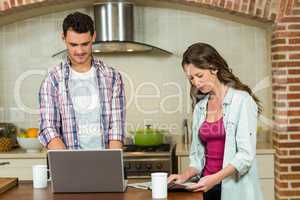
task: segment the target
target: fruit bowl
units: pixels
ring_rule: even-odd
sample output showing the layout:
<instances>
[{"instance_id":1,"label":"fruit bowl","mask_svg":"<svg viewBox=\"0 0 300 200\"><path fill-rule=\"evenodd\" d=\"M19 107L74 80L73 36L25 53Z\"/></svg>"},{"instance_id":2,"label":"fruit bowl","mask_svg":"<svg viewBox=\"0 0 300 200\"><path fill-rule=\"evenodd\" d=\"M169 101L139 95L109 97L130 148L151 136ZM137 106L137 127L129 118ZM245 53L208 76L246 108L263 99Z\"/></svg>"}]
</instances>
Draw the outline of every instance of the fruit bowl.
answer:
<instances>
[{"instance_id":1,"label":"fruit bowl","mask_svg":"<svg viewBox=\"0 0 300 200\"><path fill-rule=\"evenodd\" d=\"M26 150L26 152L31 153L33 153L40 152L42 148L42 146L38 138L25 138L17 137L18 145L19 143L20 147Z\"/></svg>"}]
</instances>

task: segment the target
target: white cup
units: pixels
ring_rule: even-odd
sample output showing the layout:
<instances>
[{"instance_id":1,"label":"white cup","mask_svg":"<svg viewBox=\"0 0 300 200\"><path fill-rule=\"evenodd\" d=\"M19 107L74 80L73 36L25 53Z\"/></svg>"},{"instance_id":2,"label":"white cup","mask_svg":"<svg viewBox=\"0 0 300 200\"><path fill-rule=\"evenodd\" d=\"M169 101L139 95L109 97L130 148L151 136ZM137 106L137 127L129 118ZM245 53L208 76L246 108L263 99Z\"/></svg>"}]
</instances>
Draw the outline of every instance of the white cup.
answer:
<instances>
[{"instance_id":1,"label":"white cup","mask_svg":"<svg viewBox=\"0 0 300 200\"><path fill-rule=\"evenodd\" d=\"M155 173L151 173L151 177L152 193L152 199L167 199L167 173L161 172L157 172Z\"/></svg>"},{"instance_id":2,"label":"white cup","mask_svg":"<svg viewBox=\"0 0 300 200\"><path fill-rule=\"evenodd\" d=\"M33 183L33 187L38 189L41 188L46 188L47 186L47 169L47 165L36 165L32 166Z\"/></svg>"}]
</instances>

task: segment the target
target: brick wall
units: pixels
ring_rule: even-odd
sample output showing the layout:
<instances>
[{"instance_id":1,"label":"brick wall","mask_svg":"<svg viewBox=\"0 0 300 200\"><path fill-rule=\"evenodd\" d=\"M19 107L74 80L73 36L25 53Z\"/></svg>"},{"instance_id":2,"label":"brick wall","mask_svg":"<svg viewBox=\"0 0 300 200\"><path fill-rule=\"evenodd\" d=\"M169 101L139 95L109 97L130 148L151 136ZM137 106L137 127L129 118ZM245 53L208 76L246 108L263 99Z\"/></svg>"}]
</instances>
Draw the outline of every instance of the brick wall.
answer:
<instances>
[{"instance_id":1,"label":"brick wall","mask_svg":"<svg viewBox=\"0 0 300 200\"><path fill-rule=\"evenodd\" d=\"M278 0L155 0L161 2L163 1L168 2L172 2L176 3L202 7L215 9L247 17L255 18L258 20L269 21L273 21L276 19L276 15L278 11ZM43 6L47 5L47 3L54 4L55 2L60 3L66 2L71 0L0 0L0 12L4 12L17 7L27 6L33 4L43 3ZM72 0L75 2L81 0Z\"/></svg>"},{"instance_id":2,"label":"brick wall","mask_svg":"<svg viewBox=\"0 0 300 200\"><path fill-rule=\"evenodd\" d=\"M212 9L246 17L261 21L268 21L274 23L271 46L273 86L273 117L274 123L273 140L276 151L275 160L275 174L276 178L275 182L276 200L300 200L300 0L156 0L159 1L173 2L193 6L197 6ZM61 3L65 0L0 0L0 16L18 7L24 7L42 2L44 7L48 3Z\"/></svg>"},{"instance_id":3,"label":"brick wall","mask_svg":"<svg viewBox=\"0 0 300 200\"><path fill-rule=\"evenodd\" d=\"M272 57L273 87L273 107L274 129L273 135L274 147L276 151L275 162L275 182L276 200L300 200L300 0L281 0L276 24L272 36L272 49L271 47Z\"/></svg>"}]
</instances>

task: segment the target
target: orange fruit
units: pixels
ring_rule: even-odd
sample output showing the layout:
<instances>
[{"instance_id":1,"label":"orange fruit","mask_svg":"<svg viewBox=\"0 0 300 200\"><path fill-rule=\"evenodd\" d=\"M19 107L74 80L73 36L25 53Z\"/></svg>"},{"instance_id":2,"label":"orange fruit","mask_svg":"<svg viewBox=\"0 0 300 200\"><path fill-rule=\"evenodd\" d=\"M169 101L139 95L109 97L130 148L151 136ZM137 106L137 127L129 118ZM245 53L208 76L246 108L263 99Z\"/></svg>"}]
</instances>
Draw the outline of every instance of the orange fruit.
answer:
<instances>
[{"instance_id":1,"label":"orange fruit","mask_svg":"<svg viewBox=\"0 0 300 200\"><path fill-rule=\"evenodd\" d=\"M27 136L30 138L34 138L38 137L38 129L36 128L28 128L26 131Z\"/></svg>"}]
</instances>

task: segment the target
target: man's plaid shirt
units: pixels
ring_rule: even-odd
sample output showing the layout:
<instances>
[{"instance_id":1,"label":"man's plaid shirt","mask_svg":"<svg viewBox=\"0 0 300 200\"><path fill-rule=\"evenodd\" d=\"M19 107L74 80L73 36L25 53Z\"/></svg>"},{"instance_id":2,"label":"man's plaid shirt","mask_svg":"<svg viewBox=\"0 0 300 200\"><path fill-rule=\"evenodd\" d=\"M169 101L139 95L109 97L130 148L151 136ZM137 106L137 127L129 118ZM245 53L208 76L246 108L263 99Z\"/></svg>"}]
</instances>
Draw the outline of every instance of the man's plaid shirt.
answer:
<instances>
[{"instance_id":1,"label":"man's plaid shirt","mask_svg":"<svg viewBox=\"0 0 300 200\"><path fill-rule=\"evenodd\" d=\"M56 67L50 71L45 79L42 83L39 93L40 115L40 129L39 138L42 144L46 147L53 138L58 137L62 139L68 149L79 149L78 132L78 128L76 122L75 113L70 95L68 83L69 81L70 67L70 61L67 59L63 61ZM100 126L104 135L106 147L108 147L108 142L111 140L116 140L123 141L125 134L125 98L124 85L120 73L114 69L105 65L103 62L94 58L92 60L92 67L96 67L96 73L99 91L100 105Z\"/></svg>"}]
</instances>

